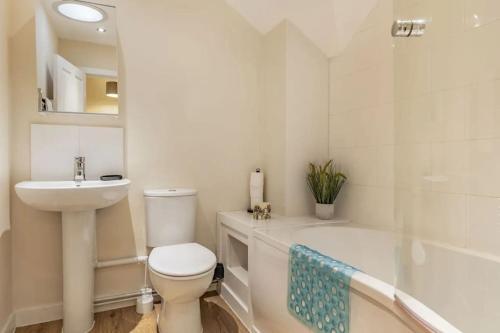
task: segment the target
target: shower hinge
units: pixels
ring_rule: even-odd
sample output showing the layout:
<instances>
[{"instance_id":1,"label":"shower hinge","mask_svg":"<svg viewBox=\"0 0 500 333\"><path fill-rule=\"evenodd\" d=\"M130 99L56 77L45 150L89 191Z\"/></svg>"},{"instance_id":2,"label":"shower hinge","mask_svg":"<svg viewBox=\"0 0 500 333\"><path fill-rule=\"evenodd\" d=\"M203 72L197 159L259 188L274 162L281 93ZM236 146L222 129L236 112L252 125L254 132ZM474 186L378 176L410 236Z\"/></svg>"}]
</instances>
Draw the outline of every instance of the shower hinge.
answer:
<instances>
[{"instance_id":1,"label":"shower hinge","mask_svg":"<svg viewBox=\"0 0 500 333\"><path fill-rule=\"evenodd\" d=\"M393 37L420 37L424 35L426 29L427 21L423 19L416 19L412 20L397 20L393 23L391 32Z\"/></svg>"}]
</instances>

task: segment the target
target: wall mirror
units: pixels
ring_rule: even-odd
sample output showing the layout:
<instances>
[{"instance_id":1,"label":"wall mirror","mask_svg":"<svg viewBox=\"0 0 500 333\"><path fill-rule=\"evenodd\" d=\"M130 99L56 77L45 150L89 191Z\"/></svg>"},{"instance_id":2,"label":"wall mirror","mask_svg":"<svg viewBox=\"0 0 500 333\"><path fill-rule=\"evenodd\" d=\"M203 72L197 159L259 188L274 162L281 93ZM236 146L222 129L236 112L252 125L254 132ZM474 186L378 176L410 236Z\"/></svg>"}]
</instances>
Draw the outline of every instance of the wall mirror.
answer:
<instances>
[{"instance_id":1,"label":"wall mirror","mask_svg":"<svg viewBox=\"0 0 500 333\"><path fill-rule=\"evenodd\" d=\"M36 12L36 42L37 64L37 80L39 99L39 112L51 112L118 115L118 105L119 91L116 16L113 0L100 0L96 2L65 0L40 0Z\"/></svg>"}]
</instances>

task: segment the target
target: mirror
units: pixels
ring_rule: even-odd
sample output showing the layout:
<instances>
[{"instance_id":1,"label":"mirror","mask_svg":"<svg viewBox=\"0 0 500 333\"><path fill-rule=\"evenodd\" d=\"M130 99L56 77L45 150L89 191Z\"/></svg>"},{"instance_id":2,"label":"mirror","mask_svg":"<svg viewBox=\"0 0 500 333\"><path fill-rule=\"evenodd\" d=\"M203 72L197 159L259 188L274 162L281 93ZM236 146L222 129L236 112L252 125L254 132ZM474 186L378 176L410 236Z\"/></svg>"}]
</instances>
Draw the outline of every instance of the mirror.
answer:
<instances>
[{"instance_id":1,"label":"mirror","mask_svg":"<svg viewBox=\"0 0 500 333\"><path fill-rule=\"evenodd\" d=\"M117 115L119 91L116 18L113 0L101 0L97 3L93 2L66 0L40 0L36 13L36 42L37 64L37 80L39 99L39 112L52 112Z\"/></svg>"}]
</instances>

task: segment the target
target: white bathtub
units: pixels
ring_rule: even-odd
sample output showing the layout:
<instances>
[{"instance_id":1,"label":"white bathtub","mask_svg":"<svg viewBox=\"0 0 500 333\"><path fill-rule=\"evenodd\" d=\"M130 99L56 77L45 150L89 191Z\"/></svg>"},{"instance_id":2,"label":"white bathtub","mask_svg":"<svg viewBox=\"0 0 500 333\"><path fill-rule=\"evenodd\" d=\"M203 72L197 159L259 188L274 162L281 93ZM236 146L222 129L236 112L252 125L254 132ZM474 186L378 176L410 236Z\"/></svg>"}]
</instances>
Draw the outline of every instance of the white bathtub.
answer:
<instances>
[{"instance_id":1,"label":"white bathtub","mask_svg":"<svg viewBox=\"0 0 500 333\"><path fill-rule=\"evenodd\" d=\"M413 319L394 299L395 245L395 237L390 233L362 228L342 226L327 223L310 226L297 226L282 228L263 228L254 230L249 253L251 302L253 311L253 331L263 333L305 333L311 331L288 313L287 306L288 262L288 251L291 244L296 243L305 245L327 255L356 267L361 271L354 274L351 281L351 333L394 333L427 332L431 331ZM436 332L460 332L429 310L427 323L431 322ZM413 304L424 308L419 302Z\"/></svg>"}]
</instances>

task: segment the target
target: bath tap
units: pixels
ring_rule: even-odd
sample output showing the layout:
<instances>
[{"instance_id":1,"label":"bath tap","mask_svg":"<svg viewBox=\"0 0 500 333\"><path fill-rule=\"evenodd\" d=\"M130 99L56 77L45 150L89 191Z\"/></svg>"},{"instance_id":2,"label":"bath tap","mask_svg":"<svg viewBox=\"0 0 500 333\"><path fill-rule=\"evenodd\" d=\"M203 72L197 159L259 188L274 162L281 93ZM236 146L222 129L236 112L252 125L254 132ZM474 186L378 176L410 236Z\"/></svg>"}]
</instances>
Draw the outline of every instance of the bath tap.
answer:
<instances>
[{"instance_id":1,"label":"bath tap","mask_svg":"<svg viewBox=\"0 0 500 333\"><path fill-rule=\"evenodd\" d=\"M74 161L74 180L77 184L77 185L83 181L86 180L85 171L85 157L77 156Z\"/></svg>"}]
</instances>

